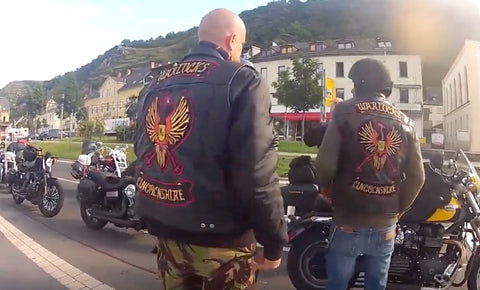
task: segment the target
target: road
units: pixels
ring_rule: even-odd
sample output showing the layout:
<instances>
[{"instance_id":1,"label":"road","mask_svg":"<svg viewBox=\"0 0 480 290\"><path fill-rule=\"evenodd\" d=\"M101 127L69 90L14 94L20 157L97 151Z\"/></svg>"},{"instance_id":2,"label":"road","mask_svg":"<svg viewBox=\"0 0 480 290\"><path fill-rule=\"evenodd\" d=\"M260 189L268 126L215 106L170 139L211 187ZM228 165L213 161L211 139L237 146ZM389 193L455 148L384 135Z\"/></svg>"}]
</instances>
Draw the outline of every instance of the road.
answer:
<instances>
[{"instance_id":1,"label":"road","mask_svg":"<svg viewBox=\"0 0 480 290\"><path fill-rule=\"evenodd\" d=\"M47 290L54 289L67 289L62 283L67 284L70 289L80 289L82 279L75 281L67 279L70 274L89 279L94 287L84 289L136 289L160 289L160 284L155 275L155 255L151 253L155 240L147 234L133 230L120 229L110 225L100 231L93 231L86 228L80 217L78 204L75 197L77 184L69 174L70 163L57 162L54 166L54 175L60 178L66 194L63 210L56 217L48 219L42 216L37 207L26 201L20 205L15 205L6 188L0 188L0 251L2 255L0 261L0 290L25 289ZM279 270L269 273L260 273L259 289L268 289L289 290L294 289L289 280L284 265ZM66 262L57 268L49 260L37 263L31 252L44 252ZM46 273L57 269L54 276L63 276L55 279ZM29 237L33 245L20 241Z\"/></svg>"},{"instance_id":2,"label":"road","mask_svg":"<svg viewBox=\"0 0 480 290\"><path fill-rule=\"evenodd\" d=\"M155 255L150 253L156 240L146 233L118 228L110 225L99 231L90 230L85 227L80 217L78 204L75 197L77 182L69 175L70 163L58 162L54 166L54 176L59 178L66 194L64 206L61 212L54 218L46 218L42 216L37 207L27 202L16 206L6 188L0 188L0 253L2 253L0 261L0 290L22 290L26 289L45 290L70 289L94 289L98 290L115 289L160 289L160 283L155 274ZM293 290L286 271L286 252L284 252L283 263L280 269L272 272L264 272L259 275L258 290ZM92 287L83 288L87 284Z\"/></svg>"}]
</instances>

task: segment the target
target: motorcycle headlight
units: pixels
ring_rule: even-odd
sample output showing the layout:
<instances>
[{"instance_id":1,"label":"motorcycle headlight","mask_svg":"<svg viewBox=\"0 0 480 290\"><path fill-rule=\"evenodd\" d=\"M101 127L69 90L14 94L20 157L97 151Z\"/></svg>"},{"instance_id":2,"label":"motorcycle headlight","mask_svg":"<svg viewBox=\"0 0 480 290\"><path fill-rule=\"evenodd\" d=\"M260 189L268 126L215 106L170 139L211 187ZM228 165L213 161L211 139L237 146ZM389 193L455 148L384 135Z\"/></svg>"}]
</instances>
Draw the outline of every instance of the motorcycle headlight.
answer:
<instances>
[{"instance_id":1,"label":"motorcycle headlight","mask_svg":"<svg viewBox=\"0 0 480 290\"><path fill-rule=\"evenodd\" d=\"M136 193L136 189L135 185L131 184L127 185L123 191L125 195L129 198L134 198Z\"/></svg>"},{"instance_id":2,"label":"motorcycle headlight","mask_svg":"<svg viewBox=\"0 0 480 290\"><path fill-rule=\"evenodd\" d=\"M54 159L52 158L47 158L45 162L46 166L51 167L52 167L54 163Z\"/></svg>"}]
</instances>

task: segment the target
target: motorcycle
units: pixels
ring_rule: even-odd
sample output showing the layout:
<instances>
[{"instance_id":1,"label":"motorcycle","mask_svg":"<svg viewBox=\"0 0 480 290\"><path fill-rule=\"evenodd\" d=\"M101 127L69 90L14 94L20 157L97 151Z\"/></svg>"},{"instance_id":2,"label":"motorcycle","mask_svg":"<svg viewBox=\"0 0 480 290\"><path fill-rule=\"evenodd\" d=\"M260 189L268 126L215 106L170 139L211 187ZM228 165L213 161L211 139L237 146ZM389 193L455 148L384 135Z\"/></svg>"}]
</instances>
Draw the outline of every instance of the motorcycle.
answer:
<instances>
[{"instance_id":1,"label":"motorcycle","mask_svg":"<svg viewBox=\"0 0 480 290\"><path fill-rule=\"evenodd\" d=\"M402 216L397 226L394 250L389 270L387 289L447 289L451 287L460 287L466 284L469 290L480 290L480 253L478 249L480 238L480 196L478 190L480 179L475 169L463 151L459 150L448 166L444 166L442 156L434 156L424 163L426 174L426 183L410 210ZM327 279L325 265L325 254L328 248L330 227L332 223L331 211L327 201L315 191L313 184L298 184L288 186L282 189L289 214L287 218L290 249L287 260L287 271L294 286L300 290L325 289ZM361 256L356 267L355 273L350 282L350 287L362 287L364 283L364 275ZM298 206L302 216L294 213ZM318 208L312 210L312 203ZM305 200L310 201L309 206ZM463 271L463 277L459 274Z\"/></svg>"},{"instance_id":2,"label":"motorcycle","mask_svg":"<svg viewBox=\"0 0 480 290\"><path fill-rule=\"evenodd\" d=\"M15 157L15 162L18 168L13 167L9 169L6 178L6 182L10 187L10 192L16 204L21 204L25 199L29 200L32 204L37 205L41 213L46 217L53 217L57 215L63 207L64 197L64 192L63 188L57 179L52 174L52 167L55 162L55 158L48 152L42 155L42 150L29 145L22 150L18 151Z\"/></svg>"},{"instance_id":3,"label":"motorcycle","mask_svg":"<svg viewBox=\"0 0 480 290\"><path fill-rule=\"evenodd\" d=\"M123 172L127 169L128 165L126 154L127 148L128 150L128 145L122 146L124 147L117 146L113 149L109 147L105 146L100 142L96 142L89 140L85 140L82 145L82 151L78 158L75 162L75 166L85 168L95 166L98 171L108 172L115 173L118 177L122 177ZM107 155L104 154L105 151L109 151Z\"/></svg>"},{"instance_id":4,"label":"motorcycle","mask_svg":"<svg viewBox=\"0 0 480 290\"><path fill-rule=\"evenodd\" d=\"M5 144L3 141L0 145L0 183L6 183L6 178L8 171L12 169L17 170L16 158L16 154L13 152L3 150L5 149Z\"/></svg>"},{"instance_id":5,"label":"motorcycle","mask_svg":"<svg viewBox=\"0 0 480 290\"><path fill-rule=\"evenodd\" d=\"M100 162L95 160L92 162L90 157L86 157L83 164L79 162L72 165L71 173L73 177L80 180L77 190L77 199L80 204L80 211L82 219L87 227L94 230L100 230L110 222L116 226L141 230L146 228L137 215L134 210L136 190L136 180L133 173L134 163L123 171L117 170L122 167L117 166L114 172L107 171L98 166ZM120 152L113 152L112 157L116 165L121 164L114 160L123 158Z\"/></svg>"}]
</instances>

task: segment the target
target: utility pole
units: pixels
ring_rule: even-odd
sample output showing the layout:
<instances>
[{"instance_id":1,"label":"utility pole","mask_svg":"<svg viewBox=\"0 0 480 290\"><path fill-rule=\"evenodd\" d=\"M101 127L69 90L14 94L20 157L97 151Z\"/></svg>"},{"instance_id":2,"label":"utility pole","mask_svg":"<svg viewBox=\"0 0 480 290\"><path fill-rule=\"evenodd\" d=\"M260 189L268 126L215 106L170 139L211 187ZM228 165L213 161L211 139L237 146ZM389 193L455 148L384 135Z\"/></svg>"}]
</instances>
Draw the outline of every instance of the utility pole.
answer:
<instances>
[{"instance_id":1,"label":"utility pole","mask_svg":"<svg viewBox=\"0 0 480 290\"><path fill-rule=\"evenodd\" d=\"M60 134L60 138L63 139L63 133L62 135L63 129L63 122L64 106L64 100L65 96L66 95L62 94L62 102L61 106L60 123L60 130L61 130Z\"/></svg>"}]
</instances>

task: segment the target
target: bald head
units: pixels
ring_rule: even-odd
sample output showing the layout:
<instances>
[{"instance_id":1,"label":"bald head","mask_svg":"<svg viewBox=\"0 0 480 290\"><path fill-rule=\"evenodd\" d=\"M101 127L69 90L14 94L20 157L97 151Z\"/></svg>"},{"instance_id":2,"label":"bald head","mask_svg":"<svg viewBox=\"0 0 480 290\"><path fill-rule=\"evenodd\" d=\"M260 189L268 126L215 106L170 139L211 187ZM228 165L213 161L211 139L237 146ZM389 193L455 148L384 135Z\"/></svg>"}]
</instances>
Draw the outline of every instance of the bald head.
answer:
<instances>
[{"instance_id":1,"label":"bald head","mask_svg":"<svg viewBox=\"0 0 480 290\"><path fill-rule=\"evenodd\" d=\"M246 31L245 24L238 15L227 9L215 9L203 17L199 26L198 33L199 41L208 41L213 43L224 49L229 55L231 61L240 61L241 52L246 38Z\"/></svg>"}]
</instances>

